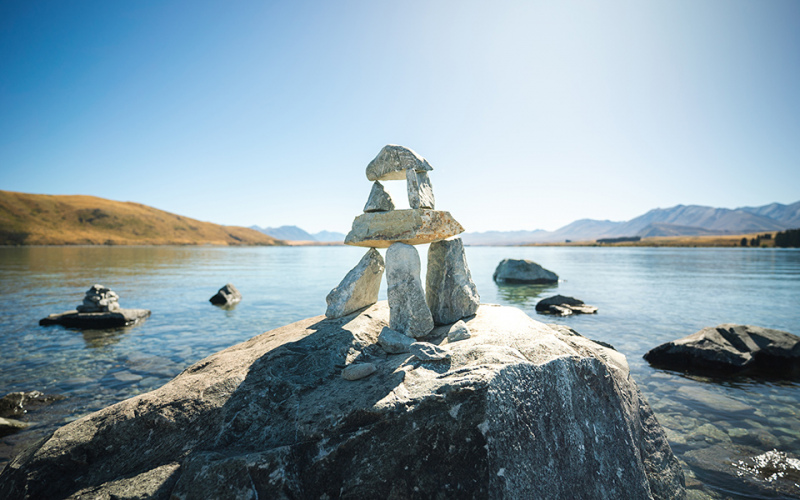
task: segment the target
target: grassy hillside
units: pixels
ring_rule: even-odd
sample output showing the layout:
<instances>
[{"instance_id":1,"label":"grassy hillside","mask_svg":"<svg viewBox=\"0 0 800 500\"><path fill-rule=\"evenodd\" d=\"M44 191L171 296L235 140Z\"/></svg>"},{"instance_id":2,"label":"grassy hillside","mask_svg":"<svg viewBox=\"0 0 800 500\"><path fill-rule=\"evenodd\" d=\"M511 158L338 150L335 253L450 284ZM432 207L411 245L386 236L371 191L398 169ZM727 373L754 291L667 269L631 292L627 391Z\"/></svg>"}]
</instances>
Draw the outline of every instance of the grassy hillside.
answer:
<instances>
[{"instance_id":1,"label":"grassy hillside","mask_svg":"<svg viewBox=\"0 0 800 500\"><path fill-rule=\"evenodd\" d=\"M709 235L687 236L669 236L647 237L635 242L623 242L604 244L598 244L595 240L585 241L578 241L567 243L546 243L530 244L524 246L601 246L605 247L616 246L661 247L741 247L741 239L746 238L749 248L752 244L754 239L759 236L758 247L774 247L775 231L760 231L762 232L733 235ZM769 239L761 239L765 234L769 234Z\"/></svg>"},{"instance_id":2,"label":"grassy hillside","mask_svg":"<svg viewBox=\"0 0 800 500\"><path fill-rule=\"evenodd\" d=\"M132 202L120 202L89 196L38 195L5 191L0 191L0 245L80 245L84 244L133 245L281 245L285 242L248 228L213 224L184 217Z\"/></svg>"}]
</instances>

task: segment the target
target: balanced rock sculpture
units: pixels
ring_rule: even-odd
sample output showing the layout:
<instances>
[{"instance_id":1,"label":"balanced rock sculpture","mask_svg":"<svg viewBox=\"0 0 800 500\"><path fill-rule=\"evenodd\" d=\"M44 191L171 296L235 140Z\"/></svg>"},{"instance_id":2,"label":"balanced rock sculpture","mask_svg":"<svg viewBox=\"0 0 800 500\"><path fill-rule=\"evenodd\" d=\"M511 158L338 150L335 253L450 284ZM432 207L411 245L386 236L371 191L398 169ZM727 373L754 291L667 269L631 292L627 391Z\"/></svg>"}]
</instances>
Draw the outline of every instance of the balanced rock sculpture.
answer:
<instances>
[{"instance_id":1,"label":"balanced rock sculpture","mask_svg":"<svg viewBox=\"0 0 800 500\"><path fill-rule=\"evenodd\" d=\"M435 199L429 174L433 169L426 159L410 149L396 145L386 145L367 166L366 177L373 183L363 214L356 217L345 240L346 244L371 248L367 255L378 254L375 248L386 248L386 269L391 330L412 338L422 338L432 331L434 324L449 324L474 314L479 304L479 297L468 268L460 238L448 240L465 230L448 212L435 210ZM355 286L342 286L346 282L353 282L352 274L362 267L361 263L329 294L327 318L340 317L377 302L380 274L374 284L374 293L367 293ZM395 210L393 202L380 181L406 180L410 209ZM428 260L429 272L424 289L420 277L420 257L413 245L432 243ZM342 307L331 308L332 303L342 303L357 302L358 308Z\"/></svg>"},{"instance_id":2,"label":"balanced rock sculpture","mask_svg":"<svg viewBox=\"0 0 800 500\"><path fill-rule=\"evenodd\" d=\"M39 324L43 326L58 324L68 327L91 329L113 328L132 325L150 316L151 311L143 309L124 309L119 306L117 294L104 286L95 284L86 292L82 303L74 310L58 314L52 314L40 320Z\"/></svg>"}]
</instances>

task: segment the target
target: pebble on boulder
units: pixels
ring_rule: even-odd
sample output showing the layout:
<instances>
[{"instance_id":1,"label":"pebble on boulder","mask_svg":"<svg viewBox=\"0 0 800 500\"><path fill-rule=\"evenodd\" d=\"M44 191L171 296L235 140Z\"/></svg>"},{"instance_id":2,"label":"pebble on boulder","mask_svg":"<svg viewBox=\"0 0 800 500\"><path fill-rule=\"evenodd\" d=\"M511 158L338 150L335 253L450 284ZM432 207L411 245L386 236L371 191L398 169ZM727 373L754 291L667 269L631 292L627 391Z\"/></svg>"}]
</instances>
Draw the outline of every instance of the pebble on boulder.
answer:
<instances>
[{"instance_id":1,"label":"pebble on boulder","mask_svg":"<svg viewBox=\"0 0 800 500\"><path fill-rule=\"evenodd\" d=\"M708 327L686 337L663 344L651 350L644 355L644 359L656 367L691 372L708 373L760 375L800 380L800 337L787 332L748 325L722 324L715 327Z\"/></svg>"},{"instance_id":2,"label":"pebble on boulder","mask_svg":"<svg viewBox=\"0 0 800 500\"><path fill-rule=\"evenodd\" d=\"M242 297L241 293L236 288L233 284L229 283L223 287L213 296L209 300L212 304L222 306L231 306L241 301Z\"/></svg>"},{"instance_id":3,"label":"pebble on boulder","mask_svg":"<svg viewBox=\"0 0 800 500\"><path fill-rule=\"evenodd\" d=\"M401 333L395 331L385 326L381 331L376 342L387 354L399 354L409 352L409 347L414 341L413 339Z\"/></svg>"},{"instance_id":4,"label":"pebble on boulder","mask_svg":"<svg viewBox=\"0 0 800 500\"><path fill-rule=\"evenodd\" d=\"M434 327L434 321L426 302L425 296L420 277L421 265L418 252L413 246L400 243L395 243L388 248L386 255L387 293L390 310L390 328L411 337L416 338L426 336Z\"/></svg>"},{"instance_id":5,"label":"pebble on boulder","mask_svg":"<svg viewBox=\"0 0 800 500\"><path fill-rule=\"evenodd\" d=\"M42 326L55 325L60 325L68 327L88 329L100 329L130 326L150 316L151 311L143 309L123 309L119 306L117 294L104 286L95 283L86 293L82 303L74 310L56 314L52 314L40 320L38 324Z\"/></svg>"},{"instance_id":6,"label":"pebble on boulder","mask_svg":"<svg viewBox=\"0 0 800 500\"><path fill-rule=\"evenodd\" d=\"M448 332L447 337L448 342L455 342L468 339L472 337L472 335L469 329L466 324L463 320L459 320L451 326Z\"/></svg>"},{"instance_id":7,"label":"pebble on boulder","mask_svg":"<svg viewBox=\"0 0 800 500\"><path fill-rule=\"evenodd\" d=\"M368 200L363 210L365 213L374 212L386 212L394 210L395 206L389 193L385 191L383 186L380 182L376 181L373 184Z\"/></svg>"},{"instance_id":8,"label":"pebble on boulder","mask_svg":"<svg viewBox=\"0 0 800 500\"><path fill-rule=\"evenodd\" d=\"M386 145L379 153L368 165L366 171L367 178L371 181L382 180L401 180L406 179L406 170L410 169L419 172L432 171L433 169L427 160L409 148L397 145Z\"/></svg>"},{"instance_id":9,"label":"pebble on boulder","mask_svg":"<svg viewBox=\"0 0 800 500\"><path fill-rule=\"evenodd\" d=\"M345 277L339 285L332 290L326 297L327 307L325 315L330 319L342 317L377 302L381 280L385 268L383 258L377 250L371 247L358 263Z\"/></svg>"},{"instance_id":10,"label":"pebble on boulder","mask_svg":"<svg viewBox=\"0 0 800 500\"><path fill-rule=\"evenodd\" d=\"M504 259L498 265L494 273L493 278L497 283L522 284L548 284L557 283L559 278L557 274L544 268L535 262L524 259Z\"/></svg>"},{"instance_id":11,"label":"pebble on boulder","mask_svg":"<svg viewBox=\"0 0 800 500\"><path fill-rule=\"evenodd\" d=\"M587 305L581 300L571 297L560 295L557 295L544 299L538 302L535 307L536 311L543 314L548 314L564 316L575 314L593 314L597 312L598 308L594 306Z\"/></svg>"},{"instance_id":12,"label":"pebble on boulder","mask_svg":"<svg viewBox=\"0 0 800 500\"><path fill-rule=\"evenodd\" d=\"M480 298L468 267L462 240L458 238L448 240L438 241L431 244L428 251L428 262L426 278L426 300L433 316L434 322L438 325L453 323L461 319L475 314L480 303Z\"/></svg>"},{"instance_id":13,"label":"pebble on boulder","mask_svg":"<svg viewBox=\"0 0 800 500\"><path fill-rule=\"evenodd\" d=\"M347 366L342 372L342 376L345 380L354 381L364 378L376 372L377 369L374 363L355 363Z\"/></svg>"}]
</instances>

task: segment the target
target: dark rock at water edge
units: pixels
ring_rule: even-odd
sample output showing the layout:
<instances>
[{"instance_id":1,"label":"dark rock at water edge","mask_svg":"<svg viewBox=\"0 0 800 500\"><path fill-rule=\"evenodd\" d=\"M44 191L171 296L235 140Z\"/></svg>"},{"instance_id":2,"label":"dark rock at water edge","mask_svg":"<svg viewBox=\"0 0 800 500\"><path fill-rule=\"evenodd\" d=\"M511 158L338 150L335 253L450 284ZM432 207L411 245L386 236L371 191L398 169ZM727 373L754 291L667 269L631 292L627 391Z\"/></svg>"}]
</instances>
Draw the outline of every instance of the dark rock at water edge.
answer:
<instances>
[{"instance_id":1,"label":"dark rock at water edge","mask_svg":"<svg viewBox=\"0 0 800 500\"><path fill-rule=\"evenodd\" d=\"M65 398L61 395L45 394L39 391L30 391L28 392L16 392L10 393L0 398L0 417L9 418L16 418L25 414L30 407L43 405Z\"/></svg>"},{"instance_id":2,"label":"dark rock at water edge","mask_svg":"<svg viewBox=\"0 0 800 500\"><path fill-rule=\"evenodd\" d=\"M653 413L631 378L625 357L571 331L547 327L514 308L484 305L465 323L472 336L450 344L446 339L448 327L435 328L425 339L448 350L450 358L425 362L406 353L391 355L375 345L379 334L390 323L387 302L380 302L361 312L330 321L319 315L266 333L201 360L159 389L122 402L71 423L9 464L0 475L0 498L372 498L517 498L684 499L683 474ZM365 378L345 381L342 368L361 361L375 364L375 372Z\"/></svg>"},{"instance_id":3,"label":"dark rock at water edge","mask_svg":"<svg viewBox=\"0 0 800 500\"><path fill-rule=\"evenodd\" d=\"M524 259L504 259L498 265L493 275L493 279L498 283L521 284L544 284L557 283L559 278L557 274L544 268L535 262Z\"/></svg>"},{"instance_id":4,"label":"dark rock at water edge","mask_svg":"<svg viewBox=\"0 0 800 500\"><path fill-rule=\"evenodd\" d=\"M229 283L223 287L213 296L209 300L212 304L222 306L230 306L234 305L242 300L242 295L234 285Z\"/></svg>"},{"instance_id":5,"label":"dark rock at water edge","mask_svg":"<svg viewBox=\"0 0 800 500\"><path fill-rule=\"evenodd\" d=\"M143 309L118 309L114 311L87 313L81 313L76 310L57 314L52 314L47 317L40 320L39 324L43 326L54 325L61 325L67 327L83 329L100 329L113 328L133 325L145 319L151 315L151 311Z\"/></svg>"},{"instance_id":6,"label":"dark rock at water edge","mask_svg":"<svg viewBox=\"0 0 800 500\"><path fill-rule=\"evenodd\" d=\"M715 373L729 375L739 374L786 378L793 380L800 380L800 337L787 332L748 325L723 324L715 327L708 327L686 337L660 345L646 353L644 357L650 364L657 367L696 373Z\"/></svg>"},{"instance_id":7,"label":"dark rock at water edge","mask_svg":"<svg viewBox=\"0 0 800 500\"><path fill-rule=\"evenodd\" d=\"M565 316L573 314L593 314L597 312L597 307L593 306L587 305L581 300L571 297L560 295L556 295L542 300L537 303L535 307L536 311L543 314L551 314Z\"/></svg>"}]
</instances>

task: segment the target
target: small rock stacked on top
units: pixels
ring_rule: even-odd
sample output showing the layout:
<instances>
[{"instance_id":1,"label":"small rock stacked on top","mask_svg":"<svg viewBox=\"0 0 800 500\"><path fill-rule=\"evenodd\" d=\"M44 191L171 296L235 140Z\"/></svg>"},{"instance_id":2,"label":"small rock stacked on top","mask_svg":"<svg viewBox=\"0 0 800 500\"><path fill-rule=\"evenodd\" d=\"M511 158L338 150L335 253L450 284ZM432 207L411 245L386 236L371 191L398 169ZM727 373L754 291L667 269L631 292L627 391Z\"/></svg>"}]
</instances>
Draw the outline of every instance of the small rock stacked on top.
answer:
<instances>
[{"instance_id":1,"label":"small rock stacked on top","mask_svg":"<svg viewBox=\"0 0 800 500\"><path fill-rule=\"evenodd\" d=\"M115 292L104 286L99 284L94 284L85 294L82 304L76 307L79 313L106 312L112 312L120 309L118 301L119 297Z\"/></svg>"},{"instance_id":2,"label":"small rock stacked on top","mask_svg":"<svg viewBox=\"0 0 800 500\"><path fill-rule=\"evenodd\" d=\"M369 247L368 251L358 264L327 297L327 318L342 317L377 302L382 275L386 271L390 312L390 328L412 338L424 337L438 324L450 324L476 313L480 299L470 273L461 238L452 238L465 230L448 212L435 210L435 199L429 174L433 169L427 160L409 148L396 145L386 145L368 165L366 171L367 179L373 183L363 214L356 217L344 243L351 245ZM396 210L390 195L380 182L393 180L406 180L410 209ZM414 245L430 243L425 289L420 276L421 264L419 254ZM376 248L387 248L385 262Z\"/></svg>"}]
</instances>

